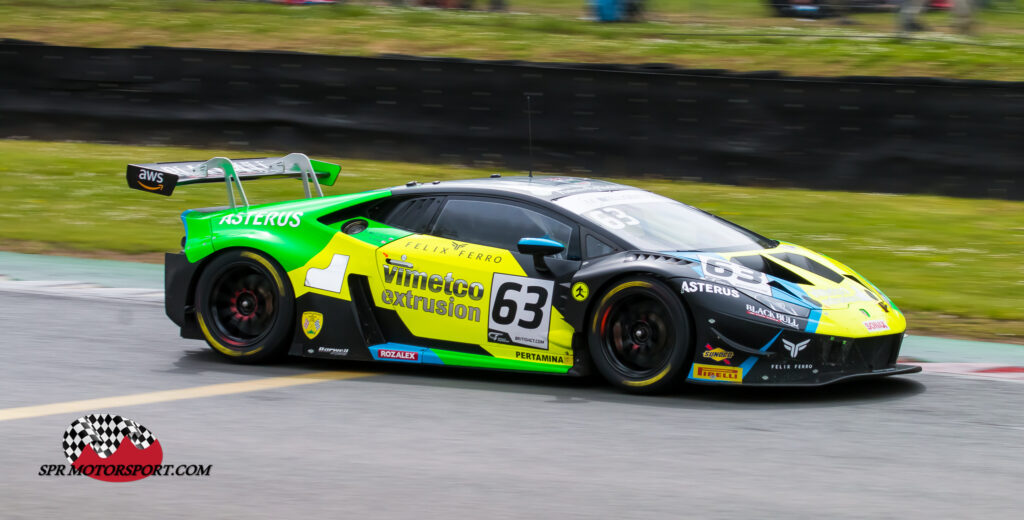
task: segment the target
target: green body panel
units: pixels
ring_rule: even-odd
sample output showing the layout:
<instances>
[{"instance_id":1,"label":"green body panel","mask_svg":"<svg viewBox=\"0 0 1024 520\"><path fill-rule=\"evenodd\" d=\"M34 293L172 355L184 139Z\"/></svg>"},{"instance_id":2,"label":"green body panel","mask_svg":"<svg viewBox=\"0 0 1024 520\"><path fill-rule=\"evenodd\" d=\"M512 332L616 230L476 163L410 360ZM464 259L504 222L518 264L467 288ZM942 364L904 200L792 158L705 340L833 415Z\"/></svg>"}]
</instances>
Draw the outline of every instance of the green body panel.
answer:
<instances>
[{"instance_id":1,"label":"green body panel","mask_svg":"<svg viewBox=\"0 0 1024 520\"><path fill-rule=\"evenodd\" d=\"M506 359L475 354L455 352L437 349L431 349L442 361L446 365L481 368L513 370L537 372L566 374L570 368L569 366L552 365L519 360Z\"/></svg>"},{"instance_id":2,"label":"green body panel","mask_svg":"<svg viewBox=\"0 0 1024 520\"><path fill-rule=\"evenodd\" d=\"M376 190L362 193L256 205L210 212L198 211L186 211L182 216L188 234L184 250L189 262L197 262L218 250L234 247L247 247L263 251L274 257L286 272L303 265L313 256L323 249L338 231L337 227L320 223L317 219L331 212L365 202L389 196L390 190Z\"/></svg>"},{"instance_id":3,"label":"green body panel","mask_svg":"<svg viewBox=\"0 0 1024 520\"><path fill-rule=\"evenodd\" d=\"M368 223L368 227L364 231L352 236L368 244L376 246L381 246L401 238L412 235L414 233L389 226L364 217L356 217L342 222L336 225L339 230L346 224L354 220L363 220Z\"/></svg>"},{"instance_id":4,"label":"green body panel","mask_svg":"<svg viewBox=\"0 0 1024 520\"><path fill-rule=\"evenodd\" d=\"M330 186L334 185L340 173L341 166L339 165L311 159L310 161L316 173L324 172L328 172L328 177L324 178L317 176L317 180L320 184Z\"/></svg>"}]
</instances>

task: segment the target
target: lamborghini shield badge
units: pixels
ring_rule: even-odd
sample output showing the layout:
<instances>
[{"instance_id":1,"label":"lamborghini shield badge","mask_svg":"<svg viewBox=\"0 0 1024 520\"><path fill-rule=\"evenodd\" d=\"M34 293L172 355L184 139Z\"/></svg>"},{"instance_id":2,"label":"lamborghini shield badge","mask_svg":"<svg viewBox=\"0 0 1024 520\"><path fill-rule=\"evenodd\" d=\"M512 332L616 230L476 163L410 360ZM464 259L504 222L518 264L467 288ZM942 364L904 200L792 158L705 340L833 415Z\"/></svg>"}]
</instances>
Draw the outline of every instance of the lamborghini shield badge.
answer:
<instances>
[{"instance_id":1,"label":"lamborghini shield badge","mask_svg":"<svg viewBox=\"0 0 1024 520\"><path fill-rule=\"evenodd\" d=\"M302 321L302 327L305 334L309 339L314 339L321 331L323 324L323 316L320 312L307 311L302 314L301 323Z\"/></svg>"}]
</instances>

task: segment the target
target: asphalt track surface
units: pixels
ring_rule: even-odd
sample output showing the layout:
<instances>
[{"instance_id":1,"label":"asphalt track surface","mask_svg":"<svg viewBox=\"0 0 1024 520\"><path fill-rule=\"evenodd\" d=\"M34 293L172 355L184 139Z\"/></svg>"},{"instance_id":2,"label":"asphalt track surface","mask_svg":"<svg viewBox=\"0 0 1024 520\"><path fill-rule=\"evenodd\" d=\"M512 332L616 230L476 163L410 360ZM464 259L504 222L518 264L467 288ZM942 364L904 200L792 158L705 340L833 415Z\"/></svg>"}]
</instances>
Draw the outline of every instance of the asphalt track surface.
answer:
<instances>
[{"instance_id":1,"label":"asphalt track surface","mask_svg":"<svg viewBox=\"0 0 1024 520\"><path fill-rule=\"evenodd\" d=\"M159 304L102 301L0 292L0 340L5 356L0 368L0 518L76 518L447 518L982 518L1017 515L1024 504L1024 384L930 374L852 383L819 389L774 391L695 387L667 397L626 396L596 381L416 366L296 361L261 368L224 363L201 342L180 339ZM64 464L61 438L70 421L88 413L118 413L149 427L163 445L165 464L212 464L210 477L153 477L132 483L111 484L83 477L38 477L40 464ZM266 378L324 373L322 382L265 389L257 387ZM62 410L34 406L97 398L113 398L104 409ZM166 390L156 402L135 405L121 396ZM188 390L225 383L238 383L230 393ZM21 407L30 417L11 418L11 409Z\"/></svg>"}]
</instances>

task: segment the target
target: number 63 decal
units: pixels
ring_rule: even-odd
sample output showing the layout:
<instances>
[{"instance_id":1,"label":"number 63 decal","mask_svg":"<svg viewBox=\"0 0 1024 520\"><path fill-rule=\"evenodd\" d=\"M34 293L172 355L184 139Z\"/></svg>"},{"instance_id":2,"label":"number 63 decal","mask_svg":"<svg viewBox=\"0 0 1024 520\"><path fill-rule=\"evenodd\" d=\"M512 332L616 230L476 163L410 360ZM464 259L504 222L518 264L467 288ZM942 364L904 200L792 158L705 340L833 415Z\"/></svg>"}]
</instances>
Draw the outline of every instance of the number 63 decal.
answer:
<instances>
[{"instance_id":1,"label":"number 63 decal","mask_svg":"<svg viewBox=\"0 0 1024 520\"><path fill-rule=\"evenodd\" d=\"M772 295L771 288L767 283L767 278L765 274L729 261L706 256L699 256L705 278L712 281L728 284L738 288L750 290L761 294Z\"/></svg>"},{"instance_id":2,"label":"number 63 decal","mask_svg":"<svg viewBox=\"0 0 1024 520\"><path fill-rule=\"evenodd\" d=\"M488 330L488 341L544 349L548 349L548 332L550 320L554 281L502 274L493 274Z\"/></svg>"}]
</instances>

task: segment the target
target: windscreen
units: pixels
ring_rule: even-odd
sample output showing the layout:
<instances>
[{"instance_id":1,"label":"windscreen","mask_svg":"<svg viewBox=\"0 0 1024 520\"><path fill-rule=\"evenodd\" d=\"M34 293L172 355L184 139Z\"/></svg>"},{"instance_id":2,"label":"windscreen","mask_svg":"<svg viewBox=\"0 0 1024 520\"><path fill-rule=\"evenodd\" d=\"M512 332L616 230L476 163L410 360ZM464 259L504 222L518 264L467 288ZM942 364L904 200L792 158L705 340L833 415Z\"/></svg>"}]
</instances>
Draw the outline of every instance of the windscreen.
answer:
<instances>
[{"instance_id":1,"label":"windscreen","mask_svg":"<svg viewBox=\"0 0 1024 520\"><path fill-rule=\"evenodd\" d=\"M574 195L558 199L555 203L584 217L602 228L623 238L639 249L654 251L740 251L771 247L771 241L741 227L674 200L641 190L621 190L605 192L594 192Z\"/></svg>"}]
</instances>

